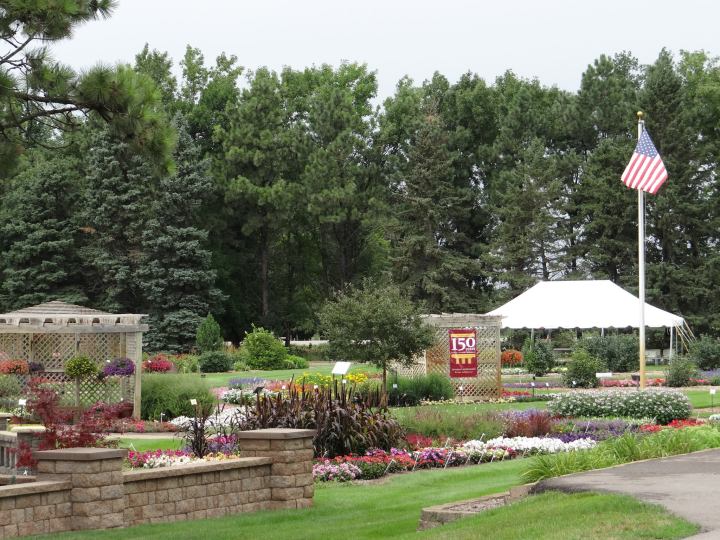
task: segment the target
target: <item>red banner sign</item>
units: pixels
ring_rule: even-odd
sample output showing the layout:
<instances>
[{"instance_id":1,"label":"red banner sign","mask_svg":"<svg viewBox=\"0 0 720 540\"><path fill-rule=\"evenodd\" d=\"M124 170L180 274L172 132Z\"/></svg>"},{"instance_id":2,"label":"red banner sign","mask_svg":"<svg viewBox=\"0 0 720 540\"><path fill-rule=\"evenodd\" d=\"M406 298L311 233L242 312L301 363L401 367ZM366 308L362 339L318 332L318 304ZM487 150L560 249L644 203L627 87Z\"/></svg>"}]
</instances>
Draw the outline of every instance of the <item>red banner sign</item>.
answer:
<instances>
[{"instance_id":1,"label":"red banner sign","mask_svg":"<svg viewBox=\"0 0 720 540\"><path fill-rule=\"evenodd\" d=\"M450 378L464 378L477 377L477 339L475 329L449 329Z\"/></svg>"}]
</instances>

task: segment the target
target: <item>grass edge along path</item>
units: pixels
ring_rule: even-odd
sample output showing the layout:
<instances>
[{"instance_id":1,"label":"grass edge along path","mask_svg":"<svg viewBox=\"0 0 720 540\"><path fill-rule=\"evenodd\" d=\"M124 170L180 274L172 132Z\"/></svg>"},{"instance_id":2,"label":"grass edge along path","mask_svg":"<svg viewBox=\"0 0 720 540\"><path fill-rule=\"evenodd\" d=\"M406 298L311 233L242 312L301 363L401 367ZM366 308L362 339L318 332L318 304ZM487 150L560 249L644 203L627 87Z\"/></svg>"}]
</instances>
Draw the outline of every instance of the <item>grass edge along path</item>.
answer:
<instances>
[{"instance_id":1,"label":"grass edge along path","mask_svg":"<svg viewBox=\"0 0 720 540\"><path fill-rule=\"evenodd\" d=\"M670 513L661 506L644 503L629 496L612 494L584 493L568 494L553 491L532 496L511 505L491 510L412 536L419 539L425 538L459 540L490 537L494 540L522 540L527 539L540 540L635 539L640 538L671 539L685 538L698 532L700 527Z\"/></svg>"},{"instance_id":2,"label":"grass edge along path","mask_svg":"<svg viewBox=\"0 0 720 540\"><path fill-rule=\"evenodd\" d=\"M57 539L104 539L108 540L146 538L155 540L206 539L211 537L215 540L243 538L284 539L350 538L354 539L400 537L414 533L418 524L421 508L506 491L511 487L521 483L522 459L483 465L444 470L431 470L395 475L380 481L349 484L317 484L314 507L305 510L262 512L204 520L186 521L103 531L74 532L54 535Z\"/></svg>"}]
</instances>

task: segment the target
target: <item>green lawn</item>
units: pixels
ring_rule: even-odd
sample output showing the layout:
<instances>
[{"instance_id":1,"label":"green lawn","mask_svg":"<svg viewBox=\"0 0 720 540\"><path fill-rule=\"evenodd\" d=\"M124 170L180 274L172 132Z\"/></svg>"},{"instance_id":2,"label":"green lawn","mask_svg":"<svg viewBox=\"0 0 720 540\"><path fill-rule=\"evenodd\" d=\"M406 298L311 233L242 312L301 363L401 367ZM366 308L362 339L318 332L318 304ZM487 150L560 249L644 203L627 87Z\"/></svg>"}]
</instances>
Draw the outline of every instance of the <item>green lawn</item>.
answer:
<instances>
[{"instance_id":1,"label":"green lawn","mask_svg":"<svg viewBox=\"0 0 720 540\"><path fill-rule=\"evenodd\" d=\"M713 404L715 408L720 409L720 393L712 397L709 392L710 386L706 389L698 390L684 390L684 392L689 398L692 404L695 409L704 408L710 408Z\"/></svg>"},{"instance_id":2,"label":"green lawn","mask_svg":"<svg viewBox=\"0 0 720 540\"><path fill-rule=\"evenodd\" d=\"M163 449L181 449L184 445L182 439L178 437L173 438L145 439L131 439L123 438L119 439L118 446L121 448L127 448L131 450L140 451Z\"/></svg>"},{"instance_id":3,"label":"green lawn","mask_svg":"<svg viewBox=\"0 0 720 540\"><path fill-rule=\"evenodd\" d=\"M698 532L699 527L669 514L660 506L645 504L627 496L592 493L567 494L551 492L525 499L513 505L496 509L422 533L416 534L416 538L467 540L490 537L494 540L519 540L523 539L544 540L626 539L646 538L661 539L673 539L684 538Z\"/></svg>"},{"instance_id":4,"label":"green lawn","mask_svg":"<svg viewBox=\"0 0 720 540\"><path fill-rule=\"evenodd\" d=\"M366 484L323 484L317 486L314 507L308 510L264 512L215 519L142 526L125 529L59 534L56 538L71 539L127 539L144 538L176 540L201 538L226 539L244 538L293 539L339 538L344 539L389 538L472 538L515 539L538 538L557 539L580 538L679 538L695 532L696 528L666 515L656 507L643 505L625 497L577 495L570 496L551 494L522 502L516 507L498 510L421 534L415 533L421 508L500 492L520 483L520 474L525 466L524 459L448 470L432 470L391 476L386 481Z\"/></svg>"}]
</instances>

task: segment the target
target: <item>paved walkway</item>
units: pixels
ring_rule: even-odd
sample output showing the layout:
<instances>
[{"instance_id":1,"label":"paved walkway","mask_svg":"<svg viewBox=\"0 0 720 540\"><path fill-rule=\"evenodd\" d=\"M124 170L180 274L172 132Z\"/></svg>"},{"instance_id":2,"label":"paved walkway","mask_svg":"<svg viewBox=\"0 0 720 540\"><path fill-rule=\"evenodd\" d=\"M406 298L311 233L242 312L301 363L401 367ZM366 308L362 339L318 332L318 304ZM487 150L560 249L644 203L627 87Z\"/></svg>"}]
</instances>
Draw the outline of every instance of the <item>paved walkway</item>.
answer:
<instances>
[{"instance_id":1,"label":"paved walkway","mask_svg":"<svg viewBox=\"0 0 720 540\"><path fill-rule=\"evenodd\" d=\"M720 450L716 449L667 458L633 463L607 469L575 474L543 481L532 491L537 492L551 489L571 492L584 491L609 492L627 494L649 503L660 504L676 515L701 526L704 533L691 537L695 539L720 539L720 512L717 505L720 500Z\"/></svg>"}]
</instances>

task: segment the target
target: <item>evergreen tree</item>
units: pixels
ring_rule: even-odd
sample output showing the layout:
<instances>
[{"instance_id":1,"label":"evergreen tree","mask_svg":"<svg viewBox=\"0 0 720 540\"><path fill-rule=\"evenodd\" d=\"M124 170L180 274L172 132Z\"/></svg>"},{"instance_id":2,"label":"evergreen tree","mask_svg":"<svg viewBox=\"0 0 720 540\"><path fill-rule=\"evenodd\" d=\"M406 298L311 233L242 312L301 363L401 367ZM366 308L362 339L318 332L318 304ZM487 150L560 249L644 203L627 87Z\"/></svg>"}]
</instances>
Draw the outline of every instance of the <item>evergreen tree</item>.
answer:
<instances>
[{"instance_id":1,"label":"evergreen tree","mask_svg":"<svg viewBox=\"0 0 720 540\"><path fill-rule=\"evenodd\" d=\"M215 273L212 267L211 254L207 248L208 233L200 223L200 209L213 187L208 172L208 161L200 158L200 151L189 135L183 118L179 115L174 118L179 137L175 155L176 173L160 179L157 194L152 203L142 237L142 261L138 274L150 319L150 332L145 336L149 350L163 350L177 352L190 350L194 342L196 330L202 318L219 299L219 293L214 287Z\"/></svg>"},{"instance_id":2,"label":"evergreen tree","mask_svg":"<svg viewBox=\"0 0 720 540\"><path fill-rule=\"evenodd\" d=\"M78 228L73 219L78 196L77 173L77 163L65 156L47 157L38 153L32 155L26 167L13 181L8 193L3 198L0 232L0 245L3 251L2 280L0 287L0 301L3 309L15 309L53 300L60 300L72 303L83 303L87 300L82 287L83 282L78 254Z\"/></svg>"},{"instance_id":3,"label":"evergreen tree","mask_svg":"<svg viewBox=\"0 0 720 540\"><path fill-rule=\"evenodd\" d=\"M88 267L89 283L88 293L94 305L100 308L117 312L131 312L146 308L138 271L143 263L142 248L142 239L149 217L149 204L156 192L156 179L150 166L140 155L132 154L126 144L118 141L105 129L95 129L88 134L87 162L84 183L85 193L80 205L82 209L80 216L82 229L86 234L86 242L82 249L83 259Z\"/></svg>"},{"instance_id":4,"label":"evergreen tree","mask_svg":"<svg viewBox=\"0 0 720 540\"><path fill-rule=\"evenodd\" d=\"M410 151L407 173L397 185L397 226L394 263L397 282L408 291L412 300L421 301L430 313L471 311L473 304L472 277L479 272L477 259L468 254L472 241L463 235L460 224L466 221L473 207L474 194L469 185L454 185L453 158L447 147L447 137L436 113L430 110L415 137L415 142Z\"/></svg>"}]
</instances>

